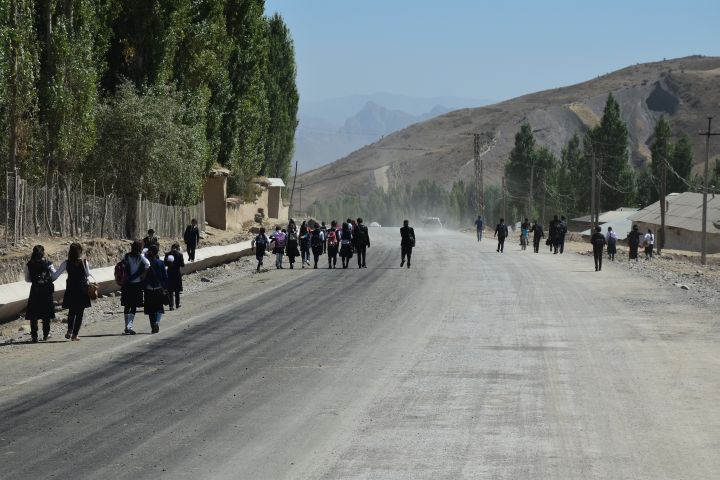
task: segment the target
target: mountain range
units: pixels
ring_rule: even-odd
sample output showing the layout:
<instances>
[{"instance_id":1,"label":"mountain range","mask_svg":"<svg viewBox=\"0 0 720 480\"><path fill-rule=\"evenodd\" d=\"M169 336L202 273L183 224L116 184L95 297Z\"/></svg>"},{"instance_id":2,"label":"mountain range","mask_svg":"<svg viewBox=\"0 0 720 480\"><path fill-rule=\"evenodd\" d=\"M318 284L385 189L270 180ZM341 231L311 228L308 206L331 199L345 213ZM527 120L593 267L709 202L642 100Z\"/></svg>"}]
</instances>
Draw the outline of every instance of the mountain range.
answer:
<instances>
[{"instance_id":1,"label":"mountain range","mask_svg":"<svg viewBox=\"0 0 720 480\"><path fill-rule=\"evenodd\" d=\"M599 122L608 94L612 94L618 102L629 131L630 162L638 168L650 161L651 136L657 119L663 114L669 118L674 135L684 132L690 137L694 148L696 165L704 159L704 140L697 133L707 127L707 116L720 113L720 57L698 56L635 65L571 86L541 91L483 107L458 109L409 126L365 146L334 162L303 174L297 180L304 185L303 197L311 203L318 198L330 199L347 194L365 196L374 189L415 184L423 179L431 179L447 187L457 180L471 181L473 177L473 133L480 133L486 152L483 156L486 183L499 184L514 138L522 123L529 122L539 145L545 145L557 155L575 132L582 134ZM720 153L720 148L714 145L710 155Z\"/></svg>"}]
</instances>

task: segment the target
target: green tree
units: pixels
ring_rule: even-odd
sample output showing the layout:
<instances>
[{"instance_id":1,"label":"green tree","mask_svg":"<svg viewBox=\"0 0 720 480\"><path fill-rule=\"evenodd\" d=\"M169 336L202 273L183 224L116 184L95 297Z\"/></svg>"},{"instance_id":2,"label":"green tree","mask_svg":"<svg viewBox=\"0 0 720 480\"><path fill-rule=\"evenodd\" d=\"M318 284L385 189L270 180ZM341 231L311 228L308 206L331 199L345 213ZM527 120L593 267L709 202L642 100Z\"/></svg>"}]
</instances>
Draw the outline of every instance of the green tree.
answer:
<instances>
[{"instance_id":1,"label":"green tree","mask_svg":"<svg viewBox=\"0 0 720 480\"><path fill-rule=\"evenodd\" d=\"M265 158L263 171L267 176L280 177L287 182L290 172L297 118L299 96L296 86L296 68L294 54L294 47L290 32L280 15L274 14L268 21L268 28L269 46L266 84L269 112L268 132L265 143Z\"/></svg>"},{"instance_id":2,"label":"green tree","mask_svg":"<svg viewBox=\"0 0 720 480\"><path fill-rule=\"evenodd\" d=\"M668 193L679 193L688 191L690 187L692 168L694 162L692 146L689 139L686 134L682 134L674 146L670 163L672 170L668 175Z\"/></svg>"},{"instance_id":3,"label":"green tree","mask_svg":"<svg viewBox=\"0 0 720 480\"><path fill-rule=\"evenodd\" d=\"M529 215L533 215L535 193L537 189L537 176L535 170L536 153L535 148L535 139L530 125L526 123L521 126L520 131L516 134L514 146L510 153L509 161L505 166L506 183L513 205L517 206L520 211L525 211Z\"/></svg>"}]
</instances>

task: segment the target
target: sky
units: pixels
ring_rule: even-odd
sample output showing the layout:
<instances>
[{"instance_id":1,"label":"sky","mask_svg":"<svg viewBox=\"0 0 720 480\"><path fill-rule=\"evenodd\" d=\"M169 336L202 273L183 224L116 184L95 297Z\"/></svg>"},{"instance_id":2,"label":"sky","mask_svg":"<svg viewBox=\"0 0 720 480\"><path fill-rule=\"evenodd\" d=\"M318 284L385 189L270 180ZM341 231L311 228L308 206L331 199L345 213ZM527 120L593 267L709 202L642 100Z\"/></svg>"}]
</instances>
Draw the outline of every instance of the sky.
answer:
<instances>
[{"instance_id":1,"label":"sky","mask_svg":"<svg viewBox=\"0 0 720 480\"><path fill-rule=\"evenodd\" d=\"M295 44L301 104L348 95L387 92L421 97L452 96L499 101L540 90L574 84L629 65L696 54L720 55L720 0L631 0L573 1L547 0L525 1L495 0L266 0L266 14L280 12L291 30Z\"/></svg>"}]
</instances>

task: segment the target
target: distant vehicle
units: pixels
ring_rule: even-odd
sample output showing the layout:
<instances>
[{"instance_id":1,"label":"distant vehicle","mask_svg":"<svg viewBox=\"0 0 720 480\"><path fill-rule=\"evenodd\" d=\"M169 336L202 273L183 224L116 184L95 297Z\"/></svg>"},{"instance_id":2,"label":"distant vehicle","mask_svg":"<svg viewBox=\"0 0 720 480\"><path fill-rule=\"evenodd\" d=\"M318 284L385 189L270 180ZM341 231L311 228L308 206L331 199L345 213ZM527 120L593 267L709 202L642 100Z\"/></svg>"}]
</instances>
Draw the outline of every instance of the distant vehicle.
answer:
<instances>
[{"instance_id":1,"label":"distant vehicle","mask_svg":"<svg viewBox=\"0 0 720 480\"><path fill-rule=\"evenodd\" d=\"M444 229L443 225L441 221L438 217L425 217L421 220L422 222L424 227L430 229Z\"/></svg>"},{"instance_id":2,"label":"distant vehicle","mask_svg":"<svg viewBox=\"0 0 720 480\"><path fill-rule=\"evenodd\" d=\"M382 226L377 222L372 222L367 226L369 227L378 228Z\"/></svg>"}]
</instances>

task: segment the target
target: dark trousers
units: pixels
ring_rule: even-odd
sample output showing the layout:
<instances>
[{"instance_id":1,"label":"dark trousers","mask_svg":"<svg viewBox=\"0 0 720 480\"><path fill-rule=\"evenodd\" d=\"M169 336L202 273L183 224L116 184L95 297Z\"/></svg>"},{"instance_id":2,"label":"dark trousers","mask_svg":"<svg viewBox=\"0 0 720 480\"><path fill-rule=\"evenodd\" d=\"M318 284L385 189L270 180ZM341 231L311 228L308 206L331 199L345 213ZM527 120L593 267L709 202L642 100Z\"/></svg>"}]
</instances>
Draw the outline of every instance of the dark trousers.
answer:
<instances>
[{"instance_id":1,"label":"dark trousers","mask_svg":"<svg viewBox=\"0 0 720 480\"><path fill-rule=\"evenodd\" d=\"M356 249L358 263L358 267L360 268L365 267L366 255L367 246L358 246Z\"/></svg>"},{"instance_id":2,"label":"dark trousers","mask_svg":"<svg viewBox=\"0 0 720 480\"><path fill-rule=\"evenodd\" d=\"M175 308L175 306L180 307L180 291L170 291L169 290L168 295L169 304L168 305L170 309Z\"/></svg>"},{"instance_id":3,"label":"dark trousers","mask_svg":"<svg viewBox=\"0 0 720 480\"><path fill-rule=\"evenodd\" d=\"M186 248L188 255L188 257L190 261L194 261L195 259L195 255L196 245L190 244L186 244Z\"/></svg>"},{"instance_id":4,"label":"dark trousers","mask_svg":"<svg viewBox=\"0 0 720 480\"><path fill-rule=\"evenodd\" d=\"M504 247L505 237L498 237L498 245L497 250L498 252L502 252L504 251Z\"/></svg>"},{"instance_id":5,"label":"dark trousers","mask_svg":"<svg viewBox=\"0 0 720 480\"><path fill-rule=\"evenodd\" d=\"M31 334L31 338L35 341L38 337L38 319L31 319L30 322ZM50 319L42 319L42 323L43 337L47 337L50 333Z\"/></svg>"},{"instance_id":6,"label":"dark trousers","mask_svg":"<svg viewBox=\"0 0 720 480\"><path fill-rule=\"evenodd\" d=\"M599 248L601 249L594 248L593 251L594 256L595 270L599 272L602 268L603 249Z\"/></svg>"},{"instance_id":7,"label":"dark trousers","mask_svg":"<svg viewBox=\"0 0 720 480\"><path fill-rule=\"evenodd\" d=\"M73 309L69 310L68 317L68 332L72 333L73 336L77 336L79 332L80 328L82 324L84 312L84 308L76 310Z\"/></svg>"},{"instance_id":8,"label":"dark trousers","mask_svg":"<svg viewBox=\"0 0 720 480\"><path fill-rule=\"evenodd\" d=\"M480 229L477 229L477 241L480 242L482 238L482 233L484 232Z\"/></svg>"},{"instance_id":9,"label":"dark trousers","mask_svg":"<svg viewBox=\"0 0 720 480\"><path fill-rule=\"evenodd\" d=\"M409 268L411 263L412 249L414 247L406 246L402 246L401 249L401 261L404 265L404 263L407 256L407 262Z\"/></svg>"},{"instance_id":10,"label":"dark trousers","mask_svg":"<svg viewBox=\"0 0 720 480\"><path fill-rule=\"evenodd\" d=\"M562 236L559 242L559 253L562 254L563 254L564 250L565 238L566 237Z\"/></svg>"},{"instance_id":11,"label":"dark trousers","mask_svg":"<svg viewBox=\"0 0 720 480\"><path fill-rule=\"evenodd\" d=\"M535 253L539 253L539 248L541 240L541 238L534 238L533 243L534 251Z\"/></svg>"}]
</instances>

